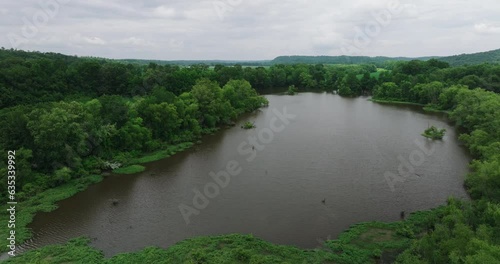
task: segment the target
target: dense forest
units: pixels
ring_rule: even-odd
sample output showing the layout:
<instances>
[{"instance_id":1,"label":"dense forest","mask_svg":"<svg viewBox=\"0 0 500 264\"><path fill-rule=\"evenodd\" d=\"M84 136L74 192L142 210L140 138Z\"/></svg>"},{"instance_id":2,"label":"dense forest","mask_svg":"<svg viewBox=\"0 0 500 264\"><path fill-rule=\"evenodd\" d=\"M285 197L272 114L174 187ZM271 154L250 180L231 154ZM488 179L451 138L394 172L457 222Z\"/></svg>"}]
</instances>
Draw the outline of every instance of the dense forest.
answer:
<instances>
[{"instance_id":1,"label":"dense forest","mask_svg":"<svg viewBox=\"0 0 500 264\"><path fill-rule=\"evenodd\" d=\"M372 64L382 66L386 63L392 61L408 61L418 59L417 58L395 57L385 57L381 56L377 57L359 56L280 56L271 61L274 64L298 64L302 63L309 64ZM425 60L432 59L432 57L427 58L419 58L421 60Z\"/></svg>"},{"instance_id":2,"label":"dense forest","mask_svg":"<svg viewBox=\"0 0 500 264\"><path fill-rule=\"evenodd\" d=\"M445 57L438 58L439 60L447 62L452 66L469 65L474 65L481 64L486 62L491 63L500 63L500 49L492 50L493 51L482 52L471 54L464 54Z\"/></svg>"},{"instance_id":3,"label":"dense forest","mask_svg":"<svg viewBox=\"0 0 500 264\"><path fill-rule=\"evenodd\" d=\"M475 65L487 63L500 63L500 49L491 51L469 54L464 54L444 57L432 56L414 58L406 57L392 57L378 56L374 57L362 56L299 56L295 55L289 56L280 56L270 60L244 60L240 61L220 60L174 60L170 61L162 60L132 59L123 59L115 60L100 58L93 58L100 60L106 60L130 64L147 65L151 64L162 65L175 65L183 67L189 67L193 65L202 64L211 67L218 65L227 66L240 65L250 67L269 67L274 65L307 64L342 65L367 64L371 64L380 67L386 67L394 62L403 61L410 61L415 60L426 61L432 59L437 59L441 61L446 62L453 66ZM22 56L32 57L33 53L24 53ZM13 50L8 53L3 53L3 56L9 57ZM51 55L64 57L59 54L51 54ZM43 54L38 53L38 56L43 56ZM23 53L21 50L19 53Z\"/></svg>"},{"instance_id":4,"label":"dense forest","mask_svg":"<svg viewBox=\"0 0 500 264\"><path fill-rule=\"evenodd\" d=\"M392 77L376 87L373 92L375 100L412 102L425 105L428 110L447 111L451 120L459 127L468 132L459 137L466 145L475 159L471 164L472 172L467 176L465 184L473 200L472 202L450 201L444 212L425 233L420 235L398 259L400 263L498 263L500 259L500 123L499 67L492 65L485 65L451 68L440 70L428 70L420 63L414 61L394 68L391 73Z\"/></svg>"},{"instance_id":5,"label":"dense forest","mask_svg":"<svg viewBox=\"0 0 500 264\"><path fill-rule=\"evenodd\" d=\"M465 184L473 198L472 202L450 200L448 205L429 213L425 221L407 221L399 227L398 235L410 241L400 248L399 263L492 263L500 261L500 95L500 65L492 64L452 67L448 63L433 59L425 61L396 61L386 64L384 70L372 64L346 65L300 64L279 64L268 67L252 67L196 64L188 67L174 65L134 64L95 58L80 58L55 54L6 50L0 50L0 149L4 154L8 150L16 150L18 178L18 197L21 201L40 196L50 191L78 181L121 165L126 165L142 155L197 141L201 135L215 131L219 126L230 125L240 115L266 105L267 101L259 95L281 87L283 92L290 87L299 91L324 91L346 96L373 95L373 100L381 102L405 102L423 105L428 110L448 112L451 120L466 132L460 138L475 157ZM345 245L332 242L328 245L337 252L342 251L342 256L324 255L342 263L364 263L367 257L380 256L384 248L356 251ZM0 197L6 198L7 160L2 160L1 172L2 178ZM237 238L261 244L252 238ZM21 243L27 235L19 237Z\"/></svg>"},{"instance_id":6,"label":"dense forest","mask_svg":"<svg viewBox=\"0 0 500 264\"><path fill-rule=\"evenodd\" d=\"M272 60L252 61L232 61L210 60L172 61L150 60L124 59L119 61L126 63L130 63L146 65L153 63L160 65L169 65L190 66L196 64L205 64L211 66L219 65L230 66L237 64L244 66L251 66L255 67L260 66L264 67L269 66L283 64L372 64L381 67L385 67L393 62L418 60L425 61L432 59L436 59L448 63L452 66L475 65L487 63L500 63L500 49L490 51L471 54L465 54L443 57L433 56L413 58L405 57L389 57L379 56L375 57L361 56L281 56L277 57Z\"/></svg>"},{"instance_id":7,"label":"dense forest","mask_svg":"<svg viewBox=\"0 0 500 264\"><path fill-rule=\"evenodd\" d=\"M500 63L500 49L491 51L471 54L465 54L442 57L434 56L413 58L403 57L385 57L381 56L377 57L357 56L281 56L276 58L270 62L271 65L280 64L296 64L300 63L313 64L360 64L364 63L369 64L373 64L382 67L395 61L408 61L417 60L426 61L432 59L437 59L441 61L446 62L453 66L474 65L486 63Z\"/></svg>"}]
</instances>

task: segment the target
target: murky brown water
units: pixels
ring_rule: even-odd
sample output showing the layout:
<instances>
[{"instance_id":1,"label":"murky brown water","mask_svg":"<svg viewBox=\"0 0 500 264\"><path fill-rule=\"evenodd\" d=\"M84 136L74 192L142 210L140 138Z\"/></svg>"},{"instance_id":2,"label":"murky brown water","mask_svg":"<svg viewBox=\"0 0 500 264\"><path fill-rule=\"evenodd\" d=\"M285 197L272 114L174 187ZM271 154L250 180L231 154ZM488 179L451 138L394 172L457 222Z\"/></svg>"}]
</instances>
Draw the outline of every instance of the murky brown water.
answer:
<instances>
[{"instance_id":1,"label":"murky brown water","mask_svg":"<svg viewBox=\"0 0 500 264\"><path fill-rule=\"evenodd\" d=\"M62 201L55 212L38 214L31 225L35 237L22 247L27 249L55 243L63 243L71 238L84 235L94 238L93 244L108 256L127 251L135 251L151 245L166 247L189 237L235 233L249 233L275 243L296 245L305 248L319 247L320 241L329 237L334 238L352 224L371 220L394 221L399 219L401 210L407 212L432 208L444 204L448 196L467 197L462 185L470 158L457 141L455 131L442 116L425 114L413 107L380 105L363 98L347 99L331 94L304 93L297 96L269 95L270 107L242 119L240 123L249 120L255 122L257 129L245 131L237 126L204 138L202 144L164 160L148 164L146 172L136 175L114 175L69 199ZM210 172L223 170L231 159L239 162L242 170L216 198L210 200L208 207L192 218L188 226L179 210L180 204L193 206L194 187L201 191L207 183L211 183ZM297 116L261 150L259 146L253 151L258 155L251 163L246 160L249 155L239 155L238 145L268 127L274 116L273 109L281 111L286 105L288 112ZM422 156L426 159L407 180L395 184L393 192L383 175L387 172L396 173L400 164L399 155L406 161L418 159L421 149L434 149L434 154ZM420 134L430 125L447 128L448 132L443 141L426 141ZM119 205L113 206L109 199L119 199ZM420 148L414 141L422 142ZM279 120L274 126L282 126Z\"/></svg>"}]
</instances>

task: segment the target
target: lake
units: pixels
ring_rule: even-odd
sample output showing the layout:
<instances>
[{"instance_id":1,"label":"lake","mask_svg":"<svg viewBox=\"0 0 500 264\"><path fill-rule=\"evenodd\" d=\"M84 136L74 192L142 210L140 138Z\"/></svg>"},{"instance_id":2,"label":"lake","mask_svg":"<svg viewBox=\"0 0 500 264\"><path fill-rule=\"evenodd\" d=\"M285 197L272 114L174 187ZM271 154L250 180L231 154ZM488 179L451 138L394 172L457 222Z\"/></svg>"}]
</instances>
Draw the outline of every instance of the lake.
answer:
<instances>
[{"instance_id":1,"label":"lake","mask_svg":"<svg viewBox=\"0 0 500 264\"><path fill-rule=\"evenodd\" d=\"M352 224L368 221L399 221L401 211L410 212L429 209L445 204L447 197L467 198L463 183L471 158L458 141L456 131L443 114L425 114L419 107L384 105L374 103L365 98L346 99L336 95L324 93L303 93L295 96L267 95L269 106L239 119L236 127L224 129L213 135L203 137L201 144L163 160L147 164L145 172L134 175L114 175L78 194L58 203L59 208L53 212L37 214L31 226L34 236L21 249L29 249L56 243L63 243L72 238L84 235L91 237L93 246L103 250L106 256L128 251L136 251L147 246L167 247L187 238L198 236L238 233L250 234L274 243L292 245L304 248L317 248L328 238L335 238ZM228 163L236 171L225 188L215 186L216 182L209 174L227 170ZM431 125L448 130L443 141L431 141L421 136L422 132ZM246 121L255 122L256 129L246 130L239 127ZM192 203L198 190L206 199L195 198L204 208ZM191 214L187 217L179 210L180 205ZM117 199L118 203L113 206L112 199ZM208 191L209 197L205 197L205 186Z\"/></svg>"}]
</instances>

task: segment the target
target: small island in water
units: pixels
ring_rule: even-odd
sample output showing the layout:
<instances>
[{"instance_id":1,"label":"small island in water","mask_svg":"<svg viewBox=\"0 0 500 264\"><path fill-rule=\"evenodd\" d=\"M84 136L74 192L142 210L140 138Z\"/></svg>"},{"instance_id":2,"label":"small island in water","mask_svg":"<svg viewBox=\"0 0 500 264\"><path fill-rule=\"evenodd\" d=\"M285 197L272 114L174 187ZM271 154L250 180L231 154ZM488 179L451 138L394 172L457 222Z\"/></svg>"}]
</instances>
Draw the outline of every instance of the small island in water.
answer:
<instances>
[{"instance_id":1,"label":"small island in water","mask_svg":"<svg viewBox=\"0 0 500 264\"><path fill-rule=\"evenodd\" d=\"M248 129L246 130L256 128L255 124L251 122L248 121L244 123L241 127L243 129Z\"/></svg>"},{"instance_id":2,"label":"small island in water","mask_svg":"<svg viewBox=\"0 0 500 264\"><path fill-rule=\"evenodd\" d=\"M446 132L446 129L439 129L434 126L429 127L431 128L426 129L422 135L423 136L427 138L429 138L433 140L441 140L444 136Z\"/></svg>"}]
</instances>

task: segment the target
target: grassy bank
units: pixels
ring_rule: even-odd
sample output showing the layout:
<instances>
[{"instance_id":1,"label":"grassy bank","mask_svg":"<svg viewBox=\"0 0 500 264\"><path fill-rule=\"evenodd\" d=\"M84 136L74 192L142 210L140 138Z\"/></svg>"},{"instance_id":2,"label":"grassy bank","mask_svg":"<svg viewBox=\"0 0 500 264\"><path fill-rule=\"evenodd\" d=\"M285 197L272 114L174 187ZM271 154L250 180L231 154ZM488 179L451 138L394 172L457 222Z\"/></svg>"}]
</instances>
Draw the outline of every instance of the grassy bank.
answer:
<instances>
[{"instance_id":1,"label":"grassy bank","mask_svg":"<svg viewBox=\"0 0 500 264\"><path fill-rule=\"evenodd\" d=\"M56 203L60 201L68 198L86 189L89 185L100 182L103 178L101 175L88 175L71 181L63 185L46 190L28 199L18 203L16 206L16 221L15 225L16 237L16 244L19 245L23 243L28 239L32 237L32 234L27 226L31 223L36 213L43 212L50 212L58 208ZM174 154L187 149L194 145L190 141L176 145L170 146L166 149L145 155L139 158L134 158L129 161L132 164L140 164L160 160L169 157ZM127 166L114 170L113 173L122 174L132 174L144 171L146 167L139 165L127 165ZM8 206L3 206L0 215L0 223L8 223L9 216L6 210ZM10 231L7 224L0 226L0 236L7 238ZM0 252L7 252L7 247L1 247Z\"/></svg>"},{"instance_id":2,"label":"grassy bank","mask_svg":"<svg viewBox=\"0 0 500 264\"><path fill-rule=\"evenodd\" d=\"M169 146L165 149L157 151L152 153L144 154L137 158L131 158L127 161L123 167L114 170L111 172L118 174L133 174L143 172L146 168L138 164L142 164L152 162L164 159L169 157L177 153L188 149L194 145L192 142L185 142L175 145Z\"/></svg>"},{"instance_id":3,"label":"grassy bank","mask_svg":"<svg viewBox=\"0 0 500 264\"><path fill-rule=\"evenodd\" d=\"M146 168L144 166L138 165L132 165L128 166L120 168L113 170L113 173L118 174L134 174L139 173L145 171Z\"/></svg>"},{"instance_id":4,"label":"grassy bank","mask_svg":"<svg viewBox=\"0 0 500 264\"><path fill-rule=\"evenodd\" d=\"M374 102L378 103L387 104L393 104L406 105L419 106L424 107L427 105L423 104L415 103L403 101L391 100L390 100L372 99L374 98L368 100Z\"/></svg>"},{"instance_id":5,"label":"grassy bank","mask_svg":"<svg viewBox=\"0 0 500 264\"><path fill-rule=\"evenodd\" d=\"M49 212L57 209L57 202L68 198L85 189L90 185L101 181L104 177L97 175L84 176L86 177L73 180L59 187L47 190L32 197L24 201L20 202L16 206L16 221L15 225L16 237L16 243L17 245L21 244L32 236L31 232L27 227L29 223L31 223L36 213L41 212ZM6 224L9 220L9 216L6 211L7 207L3 205L0 215L0 221L3 225L0 225L0 236L6 238L10 230ZM1 249L2 253L7 251L7 247L3 246Z\"/></svg>"},{"instance_id":6,"label":"grassy bank","mask_svg":"<svg viewBox=\"0 0 500 264\"><path fill-rule=\"evenodd\" d=\"M192 142L186 142L176 145L168 146L166 149L151 153L143 156L139 158L131 159L130 163L140 164L147 163L164 159L169 157L179 152L186 150L190 148L194 145Z\"/></svg>"},{"instance_id":7,"label":"grassy bank","mask_svg":"<svg viewBox=\"0 0 500 264\"><path fill-rule=\"evenodd\" d=\"M113 173L120 174L133 174L142 172L147 168L137 164L142 164L156 161L164 159L169 157L179 152L186 150L190 148L194 145L192 142L186 142L175 145L169 146L166 149L143 155L139 158L133 158L128 161L126 166L113 170Z\"/></svg>"},{"instance_id":8,"label":"grassy bank","mask_svg":"<svg viewBox=\"0 0 500 264\"><path fill-rule=\"evenodd\" d=\"M422 104L404 101L391 100L387 100L375 99L374 100L373 98L368 100L376 103L387 104L405 105L412 106L417 106L422 107L423 110L427 112L436 113L442 113L449 114L449 111L442 110L438 109L431 105Z\"/></svg>"},{"instance_id":9,"label":"grassy bank","mask_svg":"<svg viewBox=\"0 0 500 264\"><path fill-rule=\"evenodd\" d=\"M220 236L199 237L182 241L166 249L155 247L149 247L137 252L120 254L108 259L104 258L103 253L89 245L90 240L86 238L76 238L63 245L53 245L26 252L22 255L8 260L7 263L127 263L212 263L216 264L229 263L350 263L374 263L393 260L397 254L408 248L412 240L425 232L431 222L442 213L443 208L438 208L431 211L414 213L405 221L390 223L373 222L354 225L340 235L338 239L319 242L315 249L306 250L291 246L278 245L270 243L250 235L241 235L237 234Z\"/></svg>"}]
</instances>

